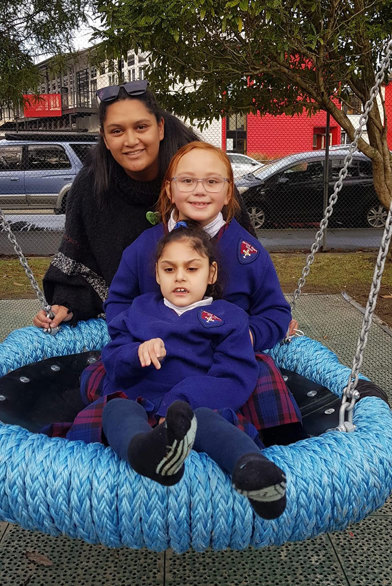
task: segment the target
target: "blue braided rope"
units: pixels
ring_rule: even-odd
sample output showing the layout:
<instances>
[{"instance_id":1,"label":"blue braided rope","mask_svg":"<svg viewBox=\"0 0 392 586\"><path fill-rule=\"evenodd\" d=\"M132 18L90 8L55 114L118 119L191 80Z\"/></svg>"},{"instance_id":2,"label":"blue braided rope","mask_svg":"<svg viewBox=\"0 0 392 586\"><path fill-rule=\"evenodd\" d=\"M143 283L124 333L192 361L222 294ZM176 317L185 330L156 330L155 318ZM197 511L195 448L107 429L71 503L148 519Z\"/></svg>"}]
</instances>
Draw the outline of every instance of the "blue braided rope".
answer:
<instances>
[{"instance_id":1,"label":"blue braided rope","mask_svg":"<svg viewBox=\"0 0 392 586\"><path fill-rule=\"evenodd\" d=\"M285 470L287 477L287 509L281 517L273 521L266 521L254 516L248 501L232 489L230 479L204 454L191 453L183 480L174 487L166 488L138 475L110 449L100 444L87 444L33 434L17 426L0 424L0 519L17 523L23 527L55 535L64 534L90 542L115 547L148 548L159 552L170 547L178 553L191 549L203 551L210 547L217 550L228 548L239 550L250 546L259 547L306 539L327 531L341 530L382 506L392 491L392 416L387 404L376 398L365 398L356 405L354 417L357 430L350 434L332 432L288 446L274 446L266 449L265 454ZM63 326L58 336L49 336L32 327L14 331L0 346L0 374L48 357L101 348L108 339L105 321L89 320L74 327ZM333 353L315 341L302 336L286 346L276 346L270 353L278 364L323 384L339 395L346 384L350 369L341 365Z\"/></svg>"}]
</instances>

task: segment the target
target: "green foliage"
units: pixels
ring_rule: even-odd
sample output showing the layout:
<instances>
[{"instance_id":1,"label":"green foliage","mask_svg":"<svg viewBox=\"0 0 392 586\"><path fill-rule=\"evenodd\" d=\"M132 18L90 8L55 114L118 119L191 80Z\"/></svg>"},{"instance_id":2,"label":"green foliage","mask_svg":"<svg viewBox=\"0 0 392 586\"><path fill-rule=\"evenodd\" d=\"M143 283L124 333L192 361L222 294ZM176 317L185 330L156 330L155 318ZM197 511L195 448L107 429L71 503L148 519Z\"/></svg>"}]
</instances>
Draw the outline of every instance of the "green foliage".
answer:
<instances>
[{"instance_id":1,"label":"green foliage","mask_svg":"<svg viewBox=\"0 0 392 586\"><path fill-rule=\"evenodd\" d=\"M343 86L348 87L362 99L370 88L369 72L376 69L384 41L390 34L392 22L392 1L378 0L301 0L172 0L166 3L159 0L116 0L115 4L97 0L105 32L103 36L108 47L115 47L119 53L132 46L151 53L152 64L146 73L166 107L175 107L176 112L210 120L222 114L241 111L280 114L292 114L329 107L339 95ZM185 89L173 93L173 87L185 85Z\"/></svg>"},{"instance_id":2,"label":"green foliage","mask_svg":"<svg viewBox=\"0 0 392 586\"><path fill-rule=\"evenodd\" d=\"M40 57L61 54L72 49L72 33L81 23L86 22L86 11L91 4L93 0L27 0L23 2L16 0L9 0L0 3L0 104L16 104L21 102L23 93L35 91L39 82L39 72L34 62Z\"/></svg>"}]
</instances>

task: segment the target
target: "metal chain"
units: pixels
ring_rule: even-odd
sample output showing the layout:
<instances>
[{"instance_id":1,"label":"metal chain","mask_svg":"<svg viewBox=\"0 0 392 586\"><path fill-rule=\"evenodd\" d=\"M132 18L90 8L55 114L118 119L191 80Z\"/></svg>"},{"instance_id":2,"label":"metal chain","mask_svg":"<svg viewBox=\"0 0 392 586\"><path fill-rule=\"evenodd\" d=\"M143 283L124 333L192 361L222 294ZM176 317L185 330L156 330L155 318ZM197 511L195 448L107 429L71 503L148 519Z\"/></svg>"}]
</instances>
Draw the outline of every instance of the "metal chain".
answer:
<instances>
[{"instance_id":1,"label":"metal chain","mask_svg":"<svg viewBox=\"0 0 392 586\"><path fill-rule=\"evenodd\" d=\"M364 351L366 346L379 291L386 258L392 237L392 202L391 202L377 259L372 282L352 367L347 386L343 390L341 407L339 413L339 421L338 430L348 432L354 431L353 416L354 406L360 395L356 389L360 368L362 364ZM376 76L376 85L371 89L369 99L366 103L363 114L359 117L359 125L354 134L354 139L345 158L343 167L340 171L338 179L334 187L334 191L331 196L314 243L311 248L311 253L308 257L292 301L292 309L299 297L303 286L310 271L310 267L314 260L314 255L318 250L325 230L328 224L328 220L331 215L344 179L347 175L347 169L353 158L353 154L357 148L358 142L368 118L369 113L379 92L379 88L384 78L385 72L389 70L392 51L392 38L387 45L385 55L382 61L380 70Z\"/></svg>"},{"instance_id":2,"label":"metal chain","mask_svg":"<svg viewBox=\"0 0 392 586\"><path fill-rule=\"evenodd\" d=\"M339 414L339 422L338 429L341 431L352 431L356 428L353 424L353 411L355 403L359 398L359 393L355 390L358 382L358 378L363 359L363 354L366 346L381 283L381 279L392 236L392 202L391 202L382 239L379 250L370 291L367 303L355 354L352 369L349 377L347 386L343 389L342 402ZM347 415L347 421L344 420Z\"/></svg>"},{"instance_id":3,"label":"metal chain","mask_svg":"<svg viewBox=\"0 0 392 586\"><path fill-rule=\"evenodd\" d=\"M36 294L41 306L44 311L50 311L51 307L47 302L44 295L39 286L29 266L28 262L21 249L13 233L9 222L5 219L5 215L0 207L0 226L3 227L7 234L7 236L14 249L23 268Z\"/></svg>"},{"instance_id":4,"label":"metal chain","mask_svg":"<svg viewBox=\"0 0 392 586\"><path fill-rule=\"evenodd\" d=\"M51 307L48 303L34 276L26 258L23 253L12 231L10 224L6 219L2 209L0 207L0 226L4 229L11 244L29 280L31 285L35 292L42 309L46 312L47 316L53 318L54 314L51 309ZM59 331L59 327L45 329L46 333L55 334Z\"/></svg>"},{"instance_id":5,"label":"metal chain","mask_svg":"<svg viewBox=\"0 0 392 586\"><path fill-rule=\"evenodd\" d=\"M392 38L388 43L386 49L385 56L382 61L380 70L376 76L376 82L374 86L371 90L369 99L365 105L363 114L359 117L359 125L355 131L353 141L350 145L349 150L344 160L344 164L339 173L338 179L334 186L334 190L329 199L329 205L325 208L324 216L320 223L320 228L315 237L315 241L311 247L311 251L307 258L306 264L303 269L301 276L297 284L298 286L293 295L291 306L294 310L295 304L299 297L302 289L310 272L310 268L315 259L315 255L319 249L326 229L328 225L328 221L333 212L333 208L338 198L338 194L342 188L343 182L347 175L349 166L352 160L354 153L357 149L358 142L368 119L369 113L373 106L374 101L377 96L386 71L389 70L392 51Z\"/></svg>"}]
</instances>

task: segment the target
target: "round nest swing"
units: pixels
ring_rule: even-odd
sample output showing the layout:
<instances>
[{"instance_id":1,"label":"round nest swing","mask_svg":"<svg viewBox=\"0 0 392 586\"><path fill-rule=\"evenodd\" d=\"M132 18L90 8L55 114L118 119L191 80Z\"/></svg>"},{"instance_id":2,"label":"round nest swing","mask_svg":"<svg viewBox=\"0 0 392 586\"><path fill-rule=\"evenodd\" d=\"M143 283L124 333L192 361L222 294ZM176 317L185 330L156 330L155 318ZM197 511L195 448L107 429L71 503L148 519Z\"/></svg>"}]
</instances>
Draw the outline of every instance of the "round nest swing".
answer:
<instances>
[{"instance_id":1,"label":"round nest swing","mask_svg":"<svg viewBox=\"0 0 392 586\"><path fill-rule=\"evenodd\" d=\"M287 446L275 445L266 449L265 454L285 471L287 476L287 509L277 520L266 521L254 515L248 501L232 488L230 480L215 463L205 455L192 452L186 464L185 476L177 485L167 488L137 474L109 448L97 443L88 444L33 433L17 425L0 424L0 519L56 536L61 534L112 547L148 548L157 552L170 548L179 553L191 548L197 551L259 547L314 537L323 532L341 530L382 506L392 491L392 415L387 403L376 397L365 397L356 404L354 412L355 433L330 431ZM52 357L100 349L108 340L106 324L101 318L79 323L74 329L64 325L56 336L49 336L34 326L15 330L0 346L0 375L31 363ZM274 347L270 353L279 367L293 371L329 388L336 396L340 396L351 370L340 364L336 356L319 343L306 337L298 337L289 344Z\"/></svg>"}]
</instances>

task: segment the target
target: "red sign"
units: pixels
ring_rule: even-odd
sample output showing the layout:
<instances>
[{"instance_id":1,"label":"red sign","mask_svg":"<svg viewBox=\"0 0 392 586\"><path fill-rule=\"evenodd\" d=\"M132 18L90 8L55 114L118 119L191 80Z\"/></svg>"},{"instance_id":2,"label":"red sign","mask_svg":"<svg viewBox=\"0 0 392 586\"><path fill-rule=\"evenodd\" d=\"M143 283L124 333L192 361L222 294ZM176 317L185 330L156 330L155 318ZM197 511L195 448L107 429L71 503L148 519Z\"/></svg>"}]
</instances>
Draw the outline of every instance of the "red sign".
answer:
<instances>
[{"instance_id":1,"label":"red sign","mask_svg":"<svg viewBox=\"0 0 392 586\"><path fill-rule=\"evenodd\" d=\"M57 117L62 115L61 104L61 94L55 93L57 94L41 94L38 96L31 94L27 94L23 96L25 101L24 106L24 118L49 117Z\"/></svg>"}]
</instances>

